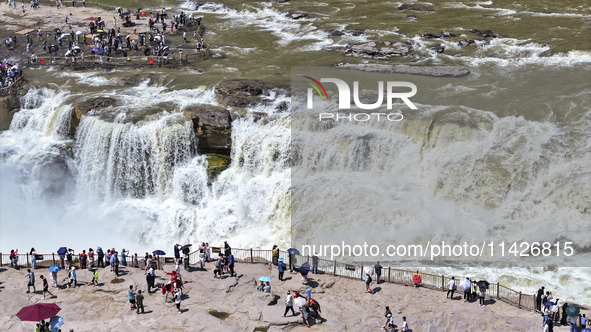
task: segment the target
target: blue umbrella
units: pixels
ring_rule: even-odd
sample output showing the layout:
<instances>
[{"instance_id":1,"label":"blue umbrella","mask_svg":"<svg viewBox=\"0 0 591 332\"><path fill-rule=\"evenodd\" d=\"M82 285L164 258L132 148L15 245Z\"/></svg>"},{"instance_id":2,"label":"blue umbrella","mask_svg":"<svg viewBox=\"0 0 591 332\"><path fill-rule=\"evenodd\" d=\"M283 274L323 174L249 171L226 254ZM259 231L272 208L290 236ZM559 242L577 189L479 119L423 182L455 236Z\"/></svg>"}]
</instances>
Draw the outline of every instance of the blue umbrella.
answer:
<instances>
[{"instance_id":1,"label":"blue umbrella","mask_svg":"<svg viewBox=\"0 0 591 332\"><path fill-rule=\"evenodd\" d=\"M283 262L284 260L284 258L282 257L278 259L279 262Z\"/></svg>"},{"instance_id":2,"label":"blue umbrella","mask_svg":"<svg viewBox=\"0 0 591 332\"><path fill-rule=\"evenodd\" d=\"M310 270L310 266L308 262L304 262L306 263L303 263L299 270L302 276L303 276L307 275Z\"/></svg>"},{"instance_id":3,"label":"blue umbrella","mask_svg":"<svg viewBox=\"0 0 591 332\"><path fill-rule=\"evenodd\" d=\"M57 252L59 256L60 255L65 255L67 252L67 248L65 247L60 247Z\"/></svg>"},{"instance_id":4,"label":"blue umbrella","mask_svg":"<svg viewBox=\"0 0 591 332\"><path fill-rule=\"evenodd\" d=\"M555 303L550 301L546 302L544 302L544 306L551 306L555 305Z\"/></svg>"},{"instance_id":5,"label":"blue umbrella","mask_svg":"<svg viewBox=\"0 0 591 332\"><path fill-rule=\"evenodd\" d=\"M90 50L92 51L96 51L99 49L96 47L94 47Z\"/></svg>"},{"instance_id":6,"label":"blue umbrella","mask_svg":"<svg viewBox=\"0 0 591 332\"><path fill-rule=\"evenodd\" d=\"M50 326L53 328L58 328L62 326L65 323L63 318L59 316L53 316L49 321Z\"/></svg>"},{"instance_id":7,"label":"blue umbrella","mask_svg":"<svg viewBox=\"0 0 591 332\"><path fill-rule=\"evenodd\" d=\"M161 256L167 254L164 251L160 250L157 250L153 251L154 256L155 255L157 255Z\"/></svg>"},{"instance_id":8,"label":"blue umbrella","mask_svg":"<svg viewBox=\"0 0 591 332\"><path fill-rule=\"evenodd\" d=\"M259 279L259 281L268 282L272 281L272 279L270 277L266 276L261 276Z\"/></svg>"},{"instance_id":9,"label":"blue umbrella","mask_svg":"<svg viewBox=\"0 0 591 332\"><path fill-rule=\"evenodd\" d=\"M104 55L105 51L102 49L98 51L98 55Z\"/></svg>"},{"instance_id":10,"label":"blue umbrella","mask_svg":"<svg viewBox=\"0 0 591 332\"><path fill-rule=\"evenodd\" d=\"M582 330L580 331L582 332L591 332L591 329L590 328L586 328Z\"/></svg>"},{"instance_id":11,"label":"blue umbrella","mask_svg":"<svg viewBox=\"0 0 591 332\"><path fill-rule=\"evenodd\" d=\"M295 255L300 255L300 252L296 249L294 248L290 248L286 251L290 254Z\"/></svg>"},{"instance_id":12,"label":"blue umbrella","mask_svg":"<svg viewBox=\"0 0 591 332\"><path fill-rule=\"evenodd\" d=\"M580 313L580 309L579 307L575 305L570 305L572 306L568 306L565 310L565 314L566 312L567 316L576 316Z\"/></svg>"},{"instance_id":13,"label":"blue umbrella","mask_svg":"<svg viewBox=\"0 0 591 332\"><path fill-rule=\"evenodd\" d=\"M61 268L57 265L51 265L48 269L52 272L57 272L61 270Z\"/></svg>"}]
</instances>

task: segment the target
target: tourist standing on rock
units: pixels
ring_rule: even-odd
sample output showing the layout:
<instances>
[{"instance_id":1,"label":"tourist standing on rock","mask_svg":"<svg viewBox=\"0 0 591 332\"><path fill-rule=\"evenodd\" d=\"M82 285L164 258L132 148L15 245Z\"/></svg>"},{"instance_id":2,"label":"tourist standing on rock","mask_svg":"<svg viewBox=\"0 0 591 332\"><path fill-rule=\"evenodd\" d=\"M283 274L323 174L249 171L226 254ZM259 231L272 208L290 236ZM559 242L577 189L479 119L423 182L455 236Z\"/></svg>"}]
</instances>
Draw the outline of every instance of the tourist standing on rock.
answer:
<instances>
[{"instance_id":1,"label":"tourist standing on rock","mask_svg":"<svg viewBox=\"0 0 591 332\"><path fill-rule=\"evenodd\" d=\"M263 292L267 293L271 293L271 287L269 281L268 283L268 280L263 288Z\"/></svg>"},{"instance_id":2,"label":"tourist standing on rock","mask_svg":"<svg viewBox=\"0 0 591 332\"><path fill-rule=\"evenodd\" d=\"M175 289L174 293L175 297L175 303L178 313L181 314L180 303L181 305L181 293L179 289Z\"/></svg>"},{"instance_id":3,"label":"tourist standing on rock","mask_svg":"<svg viewBox=\"0 0 591 332\"><path fill-rule=\"evenodd\" d=\"M133 259L133 267L135 268L139 268L139 262L137 253L135 253Z\"/></svg>"},{"instance_id":4,"label":"tourist standing on rock","mask_svg":"<svg viewBox=\"0 0 591 332\"><path fill-rule=\"evenodd\" d=\"M371 276L367 273L366 274L364 278L365 284L366 284L366 288L365 293L369 293L373 294L374 293L373 291L370 287L372 280Z\"/></svg>"},{"instance_id":5,"label":"tourist standing on rock","mask_svg":"<svg viewBox=\"0 0 591 332\"><path fill-rule=\"evenodd\" d=\"M208 242L207 244L206 242L205 246L205 250L206 262L210 262L211 260L211 248Z\"/></svg>"},{"instance_id":6,"label":"tourist standing on rock","mask_svg":"<svg viewBox=\"0 0 591 332\"><path fill-rule=\"evenodd\" d=\"M230 245L226 242L228 241L224 241L224 254L225 256L229 256L231 253L231 249Z\"/></svg>"},{"instance_id":7,"label":"tourist standing on rock","mask_svg":"<svg viewBox=\"0 0 591 332\"><path fill-rule=\"evenodd\" d=\"M318 267L319 259L316 253L312 256L312 273L314 274L318 274Z\"/></svg>"},{"instance_id":8,"label":"tourist standing on rock","mask_svg":"<svg viewBox=\"0 0 591 332\"><path fill-rule=\"evenodd\" d=\"M118 256L116 251L114 252L112 252L111 259L111 265L113 266L113 270L116 276L119 276L119 261Z\"/></svg>"},{"instance_id":9,"label":"tourist standing on rock","mask_svg":"<svg viewBox=\"0 0 591 332\"><path fill-rule=\"evenodd\" d=\"M147 272L146 276L147 286L147 290L149 294L151 289L151 288L155 288L155 284L154 286L155 280L155 272L153 268L150 268Z\"/></svg>"},{"instance_id":10,"label":"tourist standing on rock","mask_svg":"<svg viewBox=\"0 0 591 332\"><path fill-rule=\"evenodd\" d=\"M43 295L41 299L45 299L45 294L48 293L52 296L50 297L55 297L55 295L50 292L48 288L50 288L49 287L48 283L46 279L42 274L40 277L43 283Z\"/></svg>"},{"instance_id":11,"label":"tourist standing on rock","mask_svg":"<svg viewBox=\"0 0 591 332\"><path fill-rule=\"evenodd\" d=\"M127 266L127 257L129 253L129 251L124 248L122 249L121 258L121 263L125 266Z\"/></svg>"},{"instance_id":12,"label":"tourist standing on rock","mask_svg":"<svg viewBox=\"0 0 591 332\"><path fill-rule=\"evenodd\" d=\"M52 282L52 286L56 288L58 288L58 280L57 271L51 271L50 273L50 277Z\"/></svg>"},{"instance_id":13,"label":"tourist standing on rock","mask_svg":"<svg viewBox=\"0 0 591 332\"><path fill-rule=\"evenodd\" d=\"M536 298L536 310L541 312L542 298L544 294L544 286L543 286L538 290Z\"/></svg>"},{"instance_id":14,"label":"tourist standing on rock","mask_svg":"<svg viewBox=\"0 0 591 332\"><path fill-rule=\"evenodd\" d=\"M278 265L279 253L279 249L277 245L273 245L272 252L272 264L274 265Z\"/></svg>"},{"instance_id":15,"label":"tourist standing on rock","mask_svg":"<svg viewBox=\"0 0 591 332\"><path fill-rule=\"evenodd\" d=\"M310 325L308 319L307 304L303 304L305 305L300 306L299 310L302 316L303 322L309 329Z\"/></svg>"},{"instance_id":16,"label":"tourist standing on rock","mask_svg":"<svg viewBox=\"0 0 591 332\"><path fill-rule=\"evenodd\" d=\"M94 267L94 250L91 248L89 248L88 253L88 270L92 270Z\"/></svg>"},{"instance_id":17,"label":"tourist standing on rock","mask_svg":"<svg viewBox=\"0 0 591 332\"><path fill-rule=\"evenodd\" d=\"M135 293L133 289L133 285L130 285L129 287L128 294L128 298L130 305L130 309L135 309L136 307Z\"/></svg>"},{"instance_id":18,"label":"tourist standing on rock","mask_svg":"<svg viewBox=\"0 0 591 332\"><path fill-rule=\"evenodd\" d=\"M205 250L204 248L200 248L199 250L200 268L200 269L204 270L205 264Z\"/></svg>"},{"instance_id":19,"label":"tourist standing on rock","mask_svg":"<svg viewBox=\"0 0 591 332\"><path fill-rule=\"evenodd\" d=\"M380 284L380 279L382 272L383 267L380 265L379 261L374 265L374 269L377 277L377 284Z\"/></svg>"},{"instance_id":20,"label":"tourist standing on rock","mask_svg":"<svg viewBox=\"0 0 591 332\"><path fill-rule=\"evenodd\" d=\"M219 257L215 264L214 277L217 277L218 273L220 278L221 278L222 274L223 255L219 253Z\"/></svg>"},{"instance_id":21,"label":"tourist standing on rock","mask_svg":"<svg viewBox=\"0 0 591 332\"><path fill-rule=\"evenodd\" d=\"M450 297L450 299L453 299L453 296L455 291L457 287L455 279L456 278L452 276L452 277L448 284L448 290L446 294L446 298ZM451 293L451 297L450 295Z\"/></svg>"},{"instance_id":22,"label":"tourist standing on rock","mask_svg":"<svg viewBox=\"0 0 591 332\"><path fill-rule=\"evenodd\" d=\"M293 308L294 301L293 294L292 296L289 290L287 291L286 302L285 300L286 306L285 311L282 317L286 317L287 314L290 309L292 312L292 316L294 316L296 315Z\"/></svg>"},{"instance_id":23,"label":"tourist standing on rock","mask_svg":"<svg viewBox=\"0 0 591 332\"><path fill-rule=\"evenodd\" d=\"M11 250L9 258L10 258L11 264L12 267L18 270L18 249L14 250Z\"/></svg>"},{"instance_id":24,"label":"tourist standing on rock","mask_svg":"<svg viewBox=\"0 0 591 332\"><path fill-rule=\"evenodd\" d=\"M136 313L139 314L141 309L141 311L142 315L144 312L144 302L143 304L144 297L141 290L138 290L138 292L136 296L136 302L137 308Z\"/></svg>"},{"instance_id":25,"label":"tourist standing on rock","mask_svg":"<svg viewBox=\"0 0 591 332\"><path fill-rule=\"evenodd\" d=\"M28 272L26 276L28 278L27 291L26 293L30 293L30 288L32 285L33 289L34 294L36 291L35 284L34 286L35 280L34 272L29 269L26 271Z\"/></svg>"},{"instance_id":26,"label":"tourist standing on rock","mask_svg":"<svg viewBox=\"0 0 591 332\"><path fill-rule=\"evenodd\" d=\"M103 259L104 259L104 253L101 247L97 247L98 263L98 265L96 266L104 268L105 267Z\"/></svg>"},{"instance_id":27,"label":"tourist standing on rock","mask_svg":"<svg viewBox=\"0 0 591 332\"><path fill-rule=\"evenodd\" d=\"M152 257L150 254L147 259L145 261L146 263L145 268L145 272L146 274L148 270L152 268Z\"/></svg>"},{"instance_id":28,"label":"tourist standing on rock","mask_svg":"<svg viewBox=\"0 0 591 332\"><path fill-rule=\"evenodd\" d=\"M67 286L67 288L70 288L73 281L75 288L77 285L76 273L75 268L76 267L72 266L70 271L69 274L69 278L70 280Z\"/></svg>"},{"instance_id":29,"label":"tourist standing on rock","mask_svg":"<svg viewBox=\"0 0 591 332\"><path fill-rule=\"evenodd\" d=\"M180 244L175 244L173 250L174 250L174 254L175 262L176 263L180 262Z\"/></svg>"},{"instance_id":30,"label":"tourist standing on rock","mask_svg":"<svg viewBox=\"0 0 591 332\"><path fill-rule=\"evenodd\" d=\"M235 262L233 254L231 254L228 259L228 264L231 278L232 277L236 275L234 271L234 262Z\"/></svg>"},{"instance_id":31,"label":"tourist standing on rock","mask_svg":"<svg viewBox=\"0 0 591 332\"><path fill-rule=\"evenodd\" d=\"M283 276L286 269L287 268L284 262L284 260L283 258L279 258L278 263L278 279L281 281L283 281Z\"/></svg>"},{"instance_id":32,"label":"tourist standing on rock","mask_svg":"<svg viewBox=\"0 0 591 332\"><path fill-rule=\"evenodd\" d=\"M86 268L87 264L87 255L85 250L83 250L81 254L79 254L80 269L82 269Z\"/></svg>"},{"instance_id":33,"label":"tourist standing on rock","mask_svg":"<svg viewBox=\"0 0 591 332\"><path fill-rule=\"evenodd\" d=\"M35 248L31 248L29 255L30 255L31 259L31 269L34 270L36 269L36 256L37 252L36 252Z\"/></svg>"}]
</instances>

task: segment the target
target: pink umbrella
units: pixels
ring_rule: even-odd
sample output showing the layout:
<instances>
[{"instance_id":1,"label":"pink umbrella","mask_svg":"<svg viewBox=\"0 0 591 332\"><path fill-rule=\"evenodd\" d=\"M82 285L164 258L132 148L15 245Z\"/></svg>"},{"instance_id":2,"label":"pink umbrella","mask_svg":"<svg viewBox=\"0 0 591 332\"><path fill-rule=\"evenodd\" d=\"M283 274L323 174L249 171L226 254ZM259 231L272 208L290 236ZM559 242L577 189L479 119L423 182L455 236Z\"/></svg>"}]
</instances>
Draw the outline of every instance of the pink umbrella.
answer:
<instances>
[{"instance_id":1,"label":"pink umbrella","mask_svg":"<svg viewBox=\"0 0 591 332\"><path fill-rule=\"evenodd\" d=\"M50 318L56 315L61 309L57 304L53 303L39 303L24 307L15 315L23 321L39 321Z\"/></svg>"},{"instance_id":2,"label":"pink umbrella","mask_svg":"<svg viewBox=\"0 0 591 332\"><path fill-rule=\"evenodd\" d=\"M98 19L94 17L89 17L83 20L91 20L95 21Z\"/></svg>"}]
</instances>

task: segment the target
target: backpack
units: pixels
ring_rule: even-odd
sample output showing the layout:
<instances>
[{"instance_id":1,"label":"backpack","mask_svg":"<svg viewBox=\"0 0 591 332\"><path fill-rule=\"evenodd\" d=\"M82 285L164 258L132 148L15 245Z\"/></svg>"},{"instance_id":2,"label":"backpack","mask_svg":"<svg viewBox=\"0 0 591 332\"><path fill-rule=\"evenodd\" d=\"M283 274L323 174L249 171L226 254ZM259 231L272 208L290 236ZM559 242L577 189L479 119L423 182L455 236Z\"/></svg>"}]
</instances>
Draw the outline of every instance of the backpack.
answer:
<instances>
[{"instance_id":1,"label":"backpack","mask_svg":"<svg viewBox=\"0 0 591 332\"><path fill-rule=\"evenodd\" d=\"M366 283L371 283L372 281L372 277L369 275L367 275Z\"/></svg>"}]
</instances>

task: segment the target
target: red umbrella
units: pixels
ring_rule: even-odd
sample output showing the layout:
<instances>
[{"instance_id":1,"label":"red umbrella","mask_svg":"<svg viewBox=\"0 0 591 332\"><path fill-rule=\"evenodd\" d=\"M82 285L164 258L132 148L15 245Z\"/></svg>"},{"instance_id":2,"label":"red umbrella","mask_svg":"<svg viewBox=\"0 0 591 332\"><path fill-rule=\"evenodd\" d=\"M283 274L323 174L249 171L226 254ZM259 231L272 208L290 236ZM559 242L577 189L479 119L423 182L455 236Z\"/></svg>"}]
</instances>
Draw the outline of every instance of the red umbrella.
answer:
<instances>
[{"instance_id":1,"label":"red umbrella","mask_svg":"<svg viewBox=\"0 0 591 332\"><path fill-rule=\"evenodd\" d=\"M98 19L94 17L89 17L83 20L91 20L95 21Z\"/></svg>"},{"instance_id":2,"label":"red umbrella","mask_svg":"<svg viewBox=\"0 0 591 332\"><path fill-rule=\"evenodd\" d=\"M24 307L15 315L23 321L39 321L50 318L56 315L61 309L57 304L53 303L39 303Z\"/></svg>"}]
</instances>

